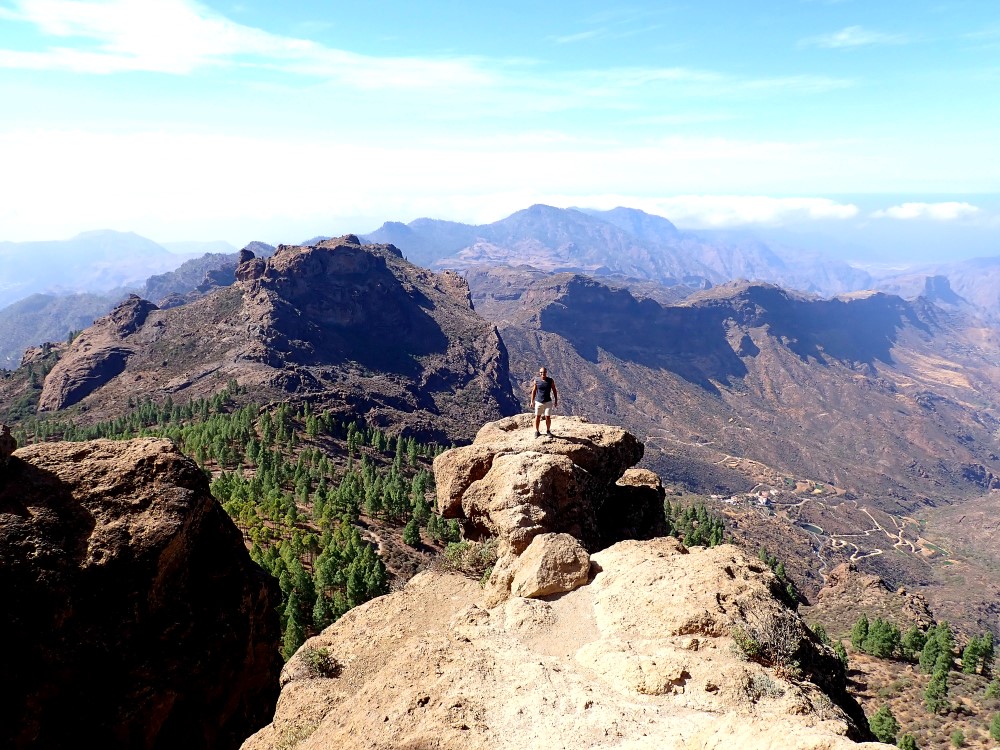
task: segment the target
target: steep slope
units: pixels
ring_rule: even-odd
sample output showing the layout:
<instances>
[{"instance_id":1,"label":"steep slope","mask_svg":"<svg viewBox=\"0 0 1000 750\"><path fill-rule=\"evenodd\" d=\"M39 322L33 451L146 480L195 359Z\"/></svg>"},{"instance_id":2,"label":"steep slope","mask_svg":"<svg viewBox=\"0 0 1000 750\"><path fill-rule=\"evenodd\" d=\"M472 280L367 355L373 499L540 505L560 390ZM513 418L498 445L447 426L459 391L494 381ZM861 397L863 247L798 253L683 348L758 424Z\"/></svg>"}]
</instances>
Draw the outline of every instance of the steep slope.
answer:
<instances>
[{"instance_id":1,"label":"steep slope","mask_svg":"<svg viewBox=\"0 0 1000 750\"><path fill-rule=\"evenodd\" d=\"M995 331L922 300L911 303L879 293L825 301L792 295L772 286L735 284L700 292L677 306L664 306L583 277L563 274L537 278L518 290L508 271L498 277L510 285L498 300L493 286L472 275L474 299L486 288L495 297L480 309L495 320L510 351L515 388L526 402L531 377L543 363L559 384L560 411L627 426L648 441L645 463L669 480L699 492L735 498L719 507L730 517L734 534L753 548L780 549L801 590L811 598L835 564L852 560L895 585L931 587L924 592L942 615L978 628L993 622L999 590L989 573L996 556L987 550L952 544L961 510L935 521L933 505L976 502L999 485L1000 469L998 368L1000 348ZM749 490L765 491L766 503Z\"/></svg>"},{"instance_id":2,"label":"steep slope","mask_svg":"<svg viewBox=\"0 0 1000 750\"><path fill-rule=\"evenodd\" d=\"M537 361L549 361L568 408L596 417L611 416L682 446L693 435L711 435L709 450L750 458L803 475L824 478L860 493L904 495L912 505L946 487L958 496L989 488L1000 473L995 436L1000 398L992 379L997 338L925 302L910 303L881 294L829 300L802 298L772 286L736 284L698 293L677 306L665 306L580 276L561 275L536 279L504 307L495 300L489 310L516 357L515 376L527 381ZM857 466L856 453L886 457L873 464Z\"/></svg>"},{"instance_id":3,"label":"steep slope","mask_svg":"<svg viewBox=\"0 0 1000 750\"><path fill-rule=\"evenodd\" d=\"M931 279L944 278L955 295L976 308L980 314L995 322L1000 321L1000 257L987 257L942 264L936 264L882 277L877 280L876 287L882 290L909 298L922 294L928 283L942 283L927 281Z\"/></svg>"},{"instance_id":4,"label":"steep slope","mask_svg":"<svg viewBox=\"0 0 1000 750\"><path fill-rule=\"evenodd\" d=\"M421 434L449 440L471 433L484 416L500 416L516 409L510 390L505 348L494 327L473 313L466 284L454 274L434 274L407 263L392 246L362 246L351 236L312 247L283 246L267 261L247 254L237 273L239 281L182 306L163 310L135 296L77 337L46 378L39 403L41 411L58 411L80 403L88 420L120 415L127 400L147 396L161 401L169 393L175 401L213 395L232 377L265 397L281 399L295 392L337 412L366 414L376 424L406 427Z\"/></svg>"},{"instance_id":5,"label":"steep slope","mask_svg":"<svg viewBox=\"0 0 1000 750\"><path fill-rule=\"evenodd\" d=\"M105 314L119 302L124 295L76 294L59 296L48 294L34 294L0 310L0 368L13 369L18 365L26 349L44 342L62 341L73 331L81 330L89 326L99 317Z\"/></svg>"},{"instance_id":6,"label":"steep slope","mask_svg":"<svg viewBox=\"0 0 1000 750\"><path fill-rule=\"evenodd\" d=\"M842 665L774 595L778 583L766 566L728 545L690 551L673 538L620 542L604 549L592 538L590 553L561 528L589 528L593 520L586 501L569 508L562 477L569 466L580 477L614 479L642 450L633 437L611 427L576 423L563 441L566 453L534 451L525 419L485 425L473 445L440 455L434 465L439 486L451 485L470 525L492 528L502 549L516 552L509 568L501 558L491 576L486 597L498 578L513 580L515 588L499 600L485 601L477 583L455 574L429 571L416 576L403 591L364 604L303 646L282 672L283 693L274 721L243 744L245 749L352 747L383 748L522 748L526 747L687 748L749 747L850 748L870 736L864 715L847 693ZM526 518L535 534L526 549L520 543L527 525L514 522ZM484 475L475 461L489 453L494 464ZM517 496L516 510L499 499ZM499 501L487 506L480 502L488 494ZM566 576L572 565L583 575Z\"/></svg>"},{"instance_id":7,"label":"steep slope","mask_svg":"<svg viewBox=\"0 0 1000 750\"><path fill-rule=\"evenodd\" d=\"M0 621L0 638L9 645L0 692L0 745L6 748L232 748L269 718L277 697L280 592L276 581L251 562L239 531L210 494L205 474L168 441L147 439L126 442L42 443L17 450L6 467L0 466L0 590L4 591L5 615Z\"/></svg>"}]
</instances>

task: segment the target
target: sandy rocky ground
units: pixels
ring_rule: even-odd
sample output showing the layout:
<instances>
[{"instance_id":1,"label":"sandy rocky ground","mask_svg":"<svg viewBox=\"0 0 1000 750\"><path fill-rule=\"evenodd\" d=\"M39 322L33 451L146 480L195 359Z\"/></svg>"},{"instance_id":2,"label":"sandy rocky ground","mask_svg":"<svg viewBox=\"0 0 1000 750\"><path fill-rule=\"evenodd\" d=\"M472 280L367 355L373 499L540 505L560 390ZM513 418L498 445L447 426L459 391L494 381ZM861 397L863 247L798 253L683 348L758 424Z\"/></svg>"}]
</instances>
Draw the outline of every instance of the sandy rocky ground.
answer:
<instances>
[{"instance_id":1,"label":"sandy rocky ground","mask_svg":"<svg viewBox=\"0 0 1000 750\"><path fill-rule=\"evenodd\" d=\"M620 485L586 481L580 464L609 465L601 456L631 456L630 436L621 429L562 419L559 440L524 440L525 416L485 426L474 445L442 455L434 467L455 514L473 513L465 522L501 536L501 557L486 587L455 573L428 570L414 577L404 590L362 605L306 644L283 669L282 692L274 721L245 742L244 750L284 748L617 748L848 748L867 736L857 704L847 697L836 657L809 634L799 617L773 596L776 581L765 565L732 546L687 549L674 539L623 540L590 554L563 528L573 524L556 499L542 495L553 484L543 467L564 472L567 451L574 452L574 487L584 487L571 503L575 513L592 513ZM593 526L576 519L579 529Z\"/></svg>"}]
</instances>

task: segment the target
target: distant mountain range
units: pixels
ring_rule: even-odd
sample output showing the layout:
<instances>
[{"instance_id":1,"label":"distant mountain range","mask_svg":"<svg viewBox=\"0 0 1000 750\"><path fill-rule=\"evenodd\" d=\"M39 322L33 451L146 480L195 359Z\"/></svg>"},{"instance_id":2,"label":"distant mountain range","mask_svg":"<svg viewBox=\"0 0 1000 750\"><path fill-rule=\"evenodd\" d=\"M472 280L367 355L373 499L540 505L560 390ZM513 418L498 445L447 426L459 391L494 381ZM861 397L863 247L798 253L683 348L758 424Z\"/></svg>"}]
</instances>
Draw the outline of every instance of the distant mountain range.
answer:
<instances>
[{"instance_id":1,"label":"distant mountain range","mask_svg":"<svg viewBox=\"0 0 1000 750\"><path fill-rule=\"evenodd\" d=\"M137 234L103 230L83 233L67 240L13 243L0 241L0 262L4 270L0 283L0 308L36 293L73 293L80 292L105 293L114 288L141 282L151 274L172 270L183 262L184 257L172 253L162 246Z\"/></svg>"},{"instance_id":2,"label":"distant mountain range","mask_svg":"<svg viewBox=\"0 0 1000 750\"><path fill-rule=\"evenodd\" d=\"M193 299L213 288L229 285L234 281L238 252L225 253L207 253L200 257L187 260L170 270L150 276L143 282L97 293L82 292L58 294L33 294L0 309L0 367L9 369L17 366L26 349L44 342L61 341L72 331L86 328L132 293L166 306ZM276 248L261 242L252 242L247 247L259 257L270 257ZM174 265L182 256L172 256Z\"/></svg>"},{"instance_id":3,"label":"distant mountain range","mask_svg":"<svg viewBox=\"0 0 1000 750\"><path fill-rule=\"evenodd\" d=\"M772 283L784 288L828 297L872 288L910 298L924 293L928 277L944 277L957 297L989 322L1000 322L1000 258L986 258L872 275L841 260L803 251L789 239L763 239L752 231L682 231L666 218L623 206L607 211L534 205L491 224L472 225L423 217L409 223L389 222L363 238L369 242L394 244L410 261L433 270L451 269L467 274L482 267L529 266L539 271L582 273L663 301L680 299L697 290L739 279ZM231 284L237 256L222 242L171 243L173 251L211 251L177 269L183 257L167 251L164 246L134 234L102 231L85 233L66 241L0 244L0 259L6 270L0 282L0 367L16 364L25 348L47 339L61 339L97 311L106 312L131 290L157 303L176 293L170 305L201 287ZM32 294L43 294L21 308L1 309ZM329 238L318 235L299 244L311 247ZM267 256L269 245L251 243L257 255Z\"/></svg>"},{"instance_id":4,"label":"distant mountain range","mask_svg":"<svg viewBox=\"0 0 1000 750\"><path fill-rule=\"evenodd\" d=\"M668 286L682 284L697 286L722 283L738 278L771 282L785 287L827 296L869 287L872 277L846 263L813 255L807 256L782 248L782 253L750 234L724 233L707 234L681 231L665 218L624 207L603 211L535 205L491 224L475 226L421 218L408 224L389 222L365 237L370 241L392 243L415 263L433 268L463 270L477 265L528 265L547 272L572 271L598 276L617 275L655 281Z\"/></svg>"}]
</instances>

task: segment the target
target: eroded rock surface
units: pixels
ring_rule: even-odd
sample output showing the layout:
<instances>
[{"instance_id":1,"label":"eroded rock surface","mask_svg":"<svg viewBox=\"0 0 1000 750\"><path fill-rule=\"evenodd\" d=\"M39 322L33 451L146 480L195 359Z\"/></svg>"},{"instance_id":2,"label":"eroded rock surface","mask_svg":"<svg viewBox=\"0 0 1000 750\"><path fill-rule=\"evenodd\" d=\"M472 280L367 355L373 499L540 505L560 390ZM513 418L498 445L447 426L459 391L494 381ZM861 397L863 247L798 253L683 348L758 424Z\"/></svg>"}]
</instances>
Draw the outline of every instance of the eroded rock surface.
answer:
<instances>
[{"instance_id":1,"label":"eroded rock surface","mask_svg":"<svg viewBox=\"0 0 1000 750\"><path fill-rule=\"evenodd\" d=\"M553 420L553 436L534 437L533 416L524 414L485 424L471 445L450 450L435 459L434 466L439 511L446 517L465 519L467 529L483 531L508 541L520 552L541 531L572 533L591 550L605 545L597 528L597 513L606 503L613 486L643 456L643 445L633 435L618 427L594 424L578 417L558 417Z\"/></svg>"},{"instance_id":2,"label":"eroded rock surface","mask_svg":"<svg viewBox=\"0 0 1000 750\"><path fill-rule=\"evenodd\" d=\"M56 411L77 403L122 373L136 349L125 340L141 328L151 311L159 308L135 295L131 296L77 337L46 378L39 402L38 411Z\"/></svg>"},{"instance_id":3,"label":"eroded rock surface","mask_svg":"<svg viewBox=\"0 0 1000 750\"><path fill-rule=\"evenodd\" d=\"M504 599L512 591L519 558L541 534L566 534L576 538L585 550L593 552L624 538L650 538L664 533L662 485L652 472L629 469L643 457L643 444L622 428L590 423L574 416L553 419L553 435L535 437L533 416L525 414L489 423L479 431L472 445L448 451L435 458L434 467L439 511L445 516L463 519L467 538L498 538L498 560L486 587L485 602L492 605Z\"/></svg>"},{"instance_id":4,"label":"eroded rock surface","mask_svg":"<svg viewBox=\"0 0 1000 750\"><path fill-rule=\"evenodd\" d=\"M244 750L316 750L333 747L522 750L526 748L784 748L847 749L868 736L862 713L844 691L844 675L833 653L814 640L797 617L771 594L776 582L766 566L732 546L687 550L672 538L621 542L592 556L596 574L589 584L547 601L515 597L489 610L473 603L479 595L478 584L459 575L429 571L419 574L400 592L361 605L307 644L284 668L284 689L273 723L247 740ZM763 655L751 660L746 654L747 637L756 638Z\"/></svg>"},{"instance_id":5,"label":"eroded rock surface","mask_svg":"<svg viewBox=\"0 0 1000 750\"><path fill-rule=\"evenodd\" d=\"M283 400L291 395L308 400L317 412L327 410L346 422L362 417L367 424L437 442L472 436L476 423L514 413L518 407L511 390L506 349L494 326L474 313L465 281L454 273L435 274L406 262L395 247L363 245L353 235L306 247L282 246L269 258L254 257L251 251L241 253L234 271L212 271L193 294L166 300L165 309L132 297L73 340L46 378L37 409L48 413L82 403L80 419L90 421L119 417L129 400L182 401L215 396L232 378L260 399ZM0 385L0 414L24 395Z\"/></svg>"},{"instance_id":6,"label":"eroded rock surface","mask_svg":"<svg viewBox=\"0 0 1000 750\"><path fill-rule=\"evenodd\" d=\"M274 581L250 561L238 531L210 494L205 475L167 440L142 439L125 442L47 443L17 449L0 478L0 581L5 613L0 619L0 642L7 645L0 691L0 746L11 748L233 748L270 718L277 696L280 591Z\"/></svg>"}]
</instances>

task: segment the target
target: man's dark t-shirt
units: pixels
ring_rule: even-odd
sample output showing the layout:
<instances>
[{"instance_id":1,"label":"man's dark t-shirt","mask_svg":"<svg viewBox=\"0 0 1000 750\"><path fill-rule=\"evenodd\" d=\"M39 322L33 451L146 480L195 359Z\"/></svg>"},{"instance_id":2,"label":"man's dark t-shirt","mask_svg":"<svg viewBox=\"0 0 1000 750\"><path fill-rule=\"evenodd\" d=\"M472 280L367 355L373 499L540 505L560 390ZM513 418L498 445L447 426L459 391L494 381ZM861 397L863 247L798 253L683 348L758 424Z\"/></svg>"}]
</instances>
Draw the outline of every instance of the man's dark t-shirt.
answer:
<instances>
[{"instance_id":1,"label":"man's dark t-shirt","mask_svg":"<svg viewBox=\"0 0 1000 750\"><path fill-rule=\"evenodd\" d=\"M551 401L551 393L553 381L551 377L539 378L536 377L534 381L536 388L535 402L545 403Z\"/></svg>"}]
</instances>

